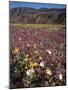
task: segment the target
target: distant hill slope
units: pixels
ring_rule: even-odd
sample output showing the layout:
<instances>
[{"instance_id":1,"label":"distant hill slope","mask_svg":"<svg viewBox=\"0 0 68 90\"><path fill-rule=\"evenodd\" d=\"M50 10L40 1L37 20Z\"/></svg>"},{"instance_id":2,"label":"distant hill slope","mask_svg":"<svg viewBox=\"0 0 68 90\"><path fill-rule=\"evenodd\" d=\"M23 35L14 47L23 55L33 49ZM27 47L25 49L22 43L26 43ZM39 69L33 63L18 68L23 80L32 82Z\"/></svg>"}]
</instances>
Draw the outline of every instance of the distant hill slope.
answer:
<instances>
[{"instance_id":1,"label":"distant hill slope","mask_svg":"<svg viewBox=\"0 0 68 90\"><path fill-rule=\"evenodd\" d=\"M54 8L50 9L44 8L37 9L26 7L19 7L11 9L10 10L10 22L13 23L29 23L30 24L41 23L39 24L44 23L56 23L65 24L66 20L66 10L64 9L58 9Z\"/></svg>"}]
</instances>

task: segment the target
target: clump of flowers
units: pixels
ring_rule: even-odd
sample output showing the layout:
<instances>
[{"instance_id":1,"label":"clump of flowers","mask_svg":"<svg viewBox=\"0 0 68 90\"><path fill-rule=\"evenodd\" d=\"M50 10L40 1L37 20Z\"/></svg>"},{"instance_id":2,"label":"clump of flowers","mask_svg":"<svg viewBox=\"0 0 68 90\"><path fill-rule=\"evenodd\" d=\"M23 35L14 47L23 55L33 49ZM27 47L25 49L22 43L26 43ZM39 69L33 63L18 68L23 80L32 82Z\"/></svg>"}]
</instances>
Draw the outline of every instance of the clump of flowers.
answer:
<instances>
[{"instance_id":1,"label":"clump of flowers","mask_svg":"<svg viewBox=\"0 0 68 90\"><path fill-rule=\"evenodd\" d=\"M55 74L57 66L57 65L58 64L53 62L51 57L52 53L52 51L48 49L46 49L46 51L41 54L40 55L40 51L37 49L40 48L36 45L38 44L30 45L28 42L27 45L25 49L26 50L21 50L18 48L16 48L12 49L11 54L11 59L15 61L16 62L11 62L10 68L11 72L10 77L11 77L11 81L10 82L12 87L17 87L19 85L20 87L20 81L22 84L21 86L24 87L30 87L34 86L32 87L38 86L46 86L50 85L48 86L54 85L58 85L58 83L59 81L61 85L63 81L64 83L63 78L63 74L62 76L61 72L56 80L55 75L57 75L57 73ZM54 79L55 79L57 83L54 83ZM25 83L26 81L26 85ZM43 85L42 84L43 82Z\"/></svg>"}]
</instances>

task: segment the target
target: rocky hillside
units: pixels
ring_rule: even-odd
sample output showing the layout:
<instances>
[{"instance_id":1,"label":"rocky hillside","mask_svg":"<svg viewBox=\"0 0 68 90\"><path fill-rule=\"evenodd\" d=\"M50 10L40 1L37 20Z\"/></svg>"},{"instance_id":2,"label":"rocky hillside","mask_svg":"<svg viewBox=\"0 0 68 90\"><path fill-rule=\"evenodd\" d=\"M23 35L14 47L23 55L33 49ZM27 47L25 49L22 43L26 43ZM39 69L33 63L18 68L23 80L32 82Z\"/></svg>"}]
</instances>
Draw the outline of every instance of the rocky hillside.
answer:
<instances>
[{"instance_id":1,"label":"rocky hillside","mask_svg":"<svg viewBox=\"0 0 68 90\"><path fill-rule=\"evenodd\" d=\"M54 23L55 24L56 23L65 24L66 20L66 10L64 9L58 9L54 8L50 9L44 8L37 9L26 7L19 7L11 9L10 10L10 22L13 23L24 23L28 24L26 23L30 24L41 23L39 24L44 23Z\"/></svg>"}]
</instances>

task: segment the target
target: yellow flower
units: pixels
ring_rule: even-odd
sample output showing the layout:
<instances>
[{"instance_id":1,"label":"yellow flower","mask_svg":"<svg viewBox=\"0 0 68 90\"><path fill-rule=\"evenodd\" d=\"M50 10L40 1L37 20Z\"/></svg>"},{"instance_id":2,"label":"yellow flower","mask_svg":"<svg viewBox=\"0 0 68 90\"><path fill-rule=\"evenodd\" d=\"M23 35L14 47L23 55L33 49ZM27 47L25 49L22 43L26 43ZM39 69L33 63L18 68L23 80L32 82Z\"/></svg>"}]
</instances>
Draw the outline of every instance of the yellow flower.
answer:
<instances>
[{"instance_id":1,"label":"yellow flower","mask_svg":"<svg viewBox=\"0 0 68 90\"><path fill-rule=\"evenodd\" d=\"M29 55L27 53L25 57L29 57Z\"/></svg>"},{"instance_id":2,"label":"yellow flower","mask_svg":"<svg viewBox=\"0 0 68 90\"><path fill-rule=\"evenodd\" d=\"M30 67L33 67L34 66L33 62L30 62Z\"/></svg>"},{"instance_id":3,"label":"yellow flower","mask_svg":"<svg viewBox=\"0 0 68 90\"><path fill-rule=\"evenodd\" d=\"M38 64L36 61L34 64L35 67L39 65Z\"/></svg>"},{"instance_id":4,"label":"yellow flower","mask_svg":"<svg viewBox=\"0 0 68 90\"><path fill-rule=\"evenodd\" d=\"M28 61L28 58L25 58L24 61Z\"/></svg>"},{"instance_id":5,"label":"yellow flower","mask_svg":"<svg viewBox=\"0 0 68 90\"><path fill-rule=\"evenodd\" d=\"M33 58L29 58L30 62L32 59Z\"/></svg>"},{"instance_id":6,"label":"yellow flower","mask_svg":"<svg viewBox=\"0 0 68 90\"><path fill-rule=\"evenodd\" d=\"M42 57L40 55L39 59L42 60Z\"/></svg>"},{"instance_id":7,"label":"yellow flower","mask_svg":"<svg viewBox=\"0 0 68 90\"><path fill-rule=\"evenodd\" d=\"M46 69L46 75L47 73L50 77L52 74L52 72L50 68L48 66Z\"/></svg>"},{"instance_id":8,"label":"yellow flower","mask_svg":"<svg viewBox=\"0 0 68 90\"><path fill-rule=\"evenodd\" d=\"M19 50L19 48L15 48L14 53L15 54L17 54Z\"/></svg>"},{"instance_id":9,"label":"yellow flower","mask_svg":"<svg viewBox=\"0 0 68 90\"><path fill-rule=\"evenodd\" d=\"M35 53L38 54L38 52L39 51L35 50Z\"/></svg>"}]
</instances>

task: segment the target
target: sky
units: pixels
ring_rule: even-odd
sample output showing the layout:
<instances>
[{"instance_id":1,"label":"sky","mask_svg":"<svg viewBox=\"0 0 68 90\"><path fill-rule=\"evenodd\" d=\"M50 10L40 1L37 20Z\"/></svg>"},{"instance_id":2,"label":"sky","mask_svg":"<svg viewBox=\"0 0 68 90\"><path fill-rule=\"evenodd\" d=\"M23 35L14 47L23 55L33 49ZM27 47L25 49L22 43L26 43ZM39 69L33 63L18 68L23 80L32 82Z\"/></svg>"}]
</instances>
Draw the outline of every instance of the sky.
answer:
<instances>
[{"instance_id":1,"label":"sky","mask_svg":"<svg viewBox=\"0 0 68 90\"><path fill-rule=\"evenodd\" d=\"M21 7L29 7L38 9L39 8L64 8L66 6L63 4L49 4L45 3L47 4L43 3L38 3L26 2L21 2L15 1L11 1L9 2L9 6L10 8Z\"/></svg>"}]
</instances>

